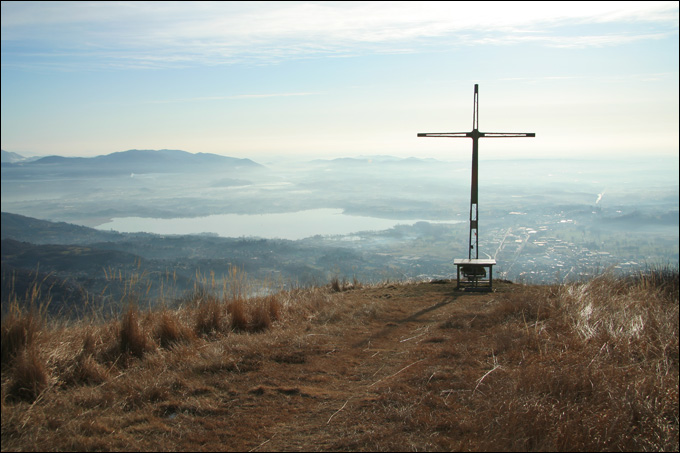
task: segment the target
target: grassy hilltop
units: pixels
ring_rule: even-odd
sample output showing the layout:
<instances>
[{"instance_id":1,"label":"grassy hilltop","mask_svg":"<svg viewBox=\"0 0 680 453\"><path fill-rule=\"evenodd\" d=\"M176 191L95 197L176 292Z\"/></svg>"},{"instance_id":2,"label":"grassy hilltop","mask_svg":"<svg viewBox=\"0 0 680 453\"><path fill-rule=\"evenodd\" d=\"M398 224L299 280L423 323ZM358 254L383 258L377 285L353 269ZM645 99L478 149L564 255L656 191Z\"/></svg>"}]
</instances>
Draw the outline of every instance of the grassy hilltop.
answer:
<instances>
[{"instance_id":1,"label":"grassy hilltop","mask_svg":"<svg viewBox=\"0 0 680 453\"><path fill-rule=\"evenodd\" d=\"M129 294L130 306L119 319L93 317L75 322L44 317L37 302L32 310L24 308L37 294L16 297L9 313L2 317L2 450L166 450L194 451L207 450L265 451L270 450L490 450L588 450L678 451L678 270L661 267L624 278L604 274L583 282L549 286L521 285L498 281L494 293L457 292L455 282L362 284L334 281L328 286L283 291L267 296L247 298L244 277L234 272L231 290L198 289L178 307L146 310L134 307L134 294Z\"/></svg>"}]
</instances>

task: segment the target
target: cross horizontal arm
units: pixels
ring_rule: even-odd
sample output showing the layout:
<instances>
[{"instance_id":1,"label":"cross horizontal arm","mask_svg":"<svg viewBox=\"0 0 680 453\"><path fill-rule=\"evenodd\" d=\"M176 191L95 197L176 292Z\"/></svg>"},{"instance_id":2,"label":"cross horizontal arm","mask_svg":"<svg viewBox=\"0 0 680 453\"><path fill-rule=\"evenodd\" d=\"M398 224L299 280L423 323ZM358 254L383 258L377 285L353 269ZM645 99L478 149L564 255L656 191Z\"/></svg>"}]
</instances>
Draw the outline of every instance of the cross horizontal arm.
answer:
<instances>
[{"instance_id":1,"label":"cross horizontal arm","mask_svg":"<svg viewBox=\"0 0 680 453\"><path fill-rule=\"evenodd\" d=\"M417 136L420 137L474 137L475 133L477 137L502 138L523 137L535 137L535 133L511 133L489 132L483 132L474 131L470 132L456 132L434 133L418 133Z\"/></svg>"},{"instance_id":2,"label":"cross horizontal arm","mask_svg":"<svg viewBox=\"0 0 680 453\"><path fill-rule=\"evenodd\" d=\"M468 137L469 132L452 132L448 133L418 133L417 136L420 137Z\"/></svg>"},{"instance_id":3,"label":"cross horizontal arm","mask_svg":"<svg viewBox=\"0 0 680 453\"><path fill-rule=\"evenodd\" d=\"M485 133L480 133L480 136L492 138L497 138L504 137L502 138L513 137L535 137L535 133L507 133L487 132L483 132Z\"/></svg>"}]
</instances>

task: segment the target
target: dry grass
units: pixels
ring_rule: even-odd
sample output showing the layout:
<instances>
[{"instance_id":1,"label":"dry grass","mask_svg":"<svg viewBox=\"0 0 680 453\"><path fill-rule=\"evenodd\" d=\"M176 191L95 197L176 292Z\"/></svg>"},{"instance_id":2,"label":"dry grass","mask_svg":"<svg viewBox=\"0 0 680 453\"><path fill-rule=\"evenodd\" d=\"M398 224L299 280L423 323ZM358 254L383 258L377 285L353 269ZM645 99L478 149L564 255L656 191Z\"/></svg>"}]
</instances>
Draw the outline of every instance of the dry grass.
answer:
<instances>
[{"instance_id":1,"label":"dry grass","mask_svg":"<svg viewBox=\"0 0 680 453\"><path fill-rule=\"evenodd\" d=\"M13 307L8 314L3 317L1 332L1 362L3 368L11 362L11 361L27 348L31 347L42 328L42 322L39 315L34 310L24 314L19 310Z\"/></svg>"},{"instance_id":2,"label":"dry grass","mask_svg":"<svg viewBox=\"0 0 680 453\"><path fill-rule=\"evenodd\" d=\"M231 327L236 331L244 331L248 330L248 324L249 324L246 313L246 303L243 299L239 297L231 301L227 306L227 310L231 318Z\"/></svg>"},{"instance_id":3,"label":"dry grass","mask_svg":"<svg viewBox=\"0 0 680 453\"><path fill-rule=\"evenodd\" d=\"M151 342L143 328L139 324L139 319L140 315L138 309L134 307L129 307L127 311L124 313L118 330L119 348L121 354L128 354L138 358L142 358L144 354L152 348Z\"/></svg>"},{"instance_id":4,"label":"dry grass","mask_svg":"<svg viewBox=\"0 0 680 453\"><path fill-rule=\"evenodd\" d=\"M47 320L36 311L13 310L2 318L2 450L182 450L213 449L242 450L447 450L529 451L570 450L678 451L678 271L671 268L646 271L624 279L605 274L585 282L554 286L505 285L494 294L451 293L444 285L377 285L360 288L357 282L286 291L247 299L242 281L221 293L197 289L179 308L142 311L131 305L117 321L86 320L69 324Z\"/></svg>"},{"instance_id":5,"label":"dry grass","mask_svg":"<svg viewBox=\"0 0 680 453\"><path fill-rule=\"evenodd\" d=\"M497 319L489 324L488 334L495 338L495 347L486 367L490 370L474 386L482 397L476 404L475 419L484 427L478 446L483 450L568 450L591 451L618 449L629 451L659 451L678 450L678 273L666 272L664 279L654 272L623 280L606 274L589 281L550 288L542 287L504 294L489 316Z\"/></svg>"},{"instance_id":6,"label":"dry grass","mask_svg":"<svg viewBox=\"0 0 680 453\"><path fill-rule=\"evenodd\" d=\"M15 359L15 363L13 365L11 383L9 384L8 397L11 400L22 400L32 402L47 388L48 382L48 375L45 364L39 356L38 350L34 347L30 347L22 350Z\"/></svg>"},{"instance_id":7,"label":"dry grass","mask_svg":"<svg viewBox=\"0 0 680 453\"><path fill-rule=\"evenodd\" d=\"M354 277L351 283L345 278L341 279L337 276L332 277L329 285L332 291L337 292L341 292L360 288L361 285L356 277Z\"/></svg>"},{"instance_id":8,"label":"dry grass","mask_svg":"<svg viewBox=\"0 0 680 453\"><path fill-rule=\"evenodd\" d=\"M195 333L187 326L183 324L177 313L169 310L165 310L160 313L160 318L155 330L155 337L162 348L169 349L178 344L191 343L196 337ZM196 330L204 331L203 327Z\"/></svg>"},{"instance_id":9,"label":"dry grass","mask_svg":"<svg viewBox=\"0 0 680 453\"><path fill-rule=\"evenodd\" d=\"M201 294L194 298L195 312L195 331L197 335L204 336L222 332L225 328L226 308L216 296Z\"/></svg>"},{"instance_id":10,"label":"dry grass","mask_svg":"<svg viewBox=\"0 0 680 453\"><path fill-rule=\"evenodd\" d=\"M43 285L36 279L24 295L14 293L7 295L8 305L7 313L3 313L1 331L1 349L0 362L3 368L24 351L32 348L37 337L43 327L44 317L51 300L41 294L40 289Z\"/></svg>"}]
</instances>

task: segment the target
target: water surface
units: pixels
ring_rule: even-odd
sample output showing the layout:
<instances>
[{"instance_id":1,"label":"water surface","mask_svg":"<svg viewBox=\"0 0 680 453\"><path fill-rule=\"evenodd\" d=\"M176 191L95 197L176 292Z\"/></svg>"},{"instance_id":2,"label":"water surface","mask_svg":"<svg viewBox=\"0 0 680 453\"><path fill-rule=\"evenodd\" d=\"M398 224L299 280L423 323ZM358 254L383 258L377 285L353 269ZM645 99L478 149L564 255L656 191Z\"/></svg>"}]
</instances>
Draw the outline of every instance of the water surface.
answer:
<instances>
[{"instance_id":1,"label":"water surface","mask_svg":"<svg viewBox=\"0 0 680 453\"><path fill-rule=\"evenodd\" d=\"M98 230L112 230L125 233L144 232L159 234L191 234L214 233L223 237L257 237L271 239L275 238L296 240L317 235L345 235L363 231L387 230L397 225L411 225L423 220L396 220L343 214L342 209L314 209L288 213L262 214L253 215L225 214L191 218L173 218L169 219L155 218L129 217L113 218L110 222L97 226Z\"/></svg>"}]
</instances>

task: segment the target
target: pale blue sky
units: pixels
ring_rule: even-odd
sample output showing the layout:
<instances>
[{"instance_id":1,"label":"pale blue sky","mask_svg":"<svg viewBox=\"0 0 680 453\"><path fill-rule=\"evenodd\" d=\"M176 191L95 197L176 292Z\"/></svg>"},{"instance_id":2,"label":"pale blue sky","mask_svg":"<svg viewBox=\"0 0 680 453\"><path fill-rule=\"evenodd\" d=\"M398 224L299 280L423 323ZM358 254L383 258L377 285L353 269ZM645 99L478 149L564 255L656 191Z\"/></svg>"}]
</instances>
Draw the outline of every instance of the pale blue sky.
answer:
<instances>
[{"instance_id":1,"label":"pale blue sky","mask_svg":"<svg viewBox=\"0 0 680 453\"><path fill-rule=\"evenodd\" d=\"M1 149L27 155L93 156L130 149L178 149L265 160L275 156L313 158L377 154L443 158L469 158L469 139L417 138L417 132L460 132L472 128L473 85L480 84L480 130L490 132L536 132L536 138L481 140L480 149L487 157L574 156L610 157L634 153L678 155L678 2L113 2L2 2Z\"/></svg>"}]
</instances>

